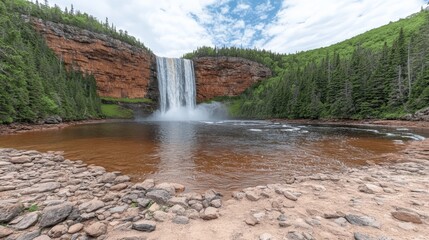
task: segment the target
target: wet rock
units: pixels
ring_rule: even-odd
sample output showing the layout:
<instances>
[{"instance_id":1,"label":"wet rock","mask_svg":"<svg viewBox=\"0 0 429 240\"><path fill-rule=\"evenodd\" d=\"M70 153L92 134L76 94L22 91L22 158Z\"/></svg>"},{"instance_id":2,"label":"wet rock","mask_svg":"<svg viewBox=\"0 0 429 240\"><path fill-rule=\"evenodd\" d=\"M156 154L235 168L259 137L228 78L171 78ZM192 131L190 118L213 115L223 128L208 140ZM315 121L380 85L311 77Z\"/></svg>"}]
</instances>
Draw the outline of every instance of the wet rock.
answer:
<instances>
[{"instance_id":1,"label":"wet rock","mask_svg":"<svg viewBox=\"0 0 429 240\"><path fill-rule=\"evenodd\" d=\"M53 206L47 207L42 211L42 216L40 222L40 227L45 228L43 227L48 227L59 223L66 219L72 211L73 207L72 203L67 202L62 204Z\"/></svg>"},{"instance_id":2,"label":"wet rock","mask_svg":"<svg viewBox=\"0 0 429 240\"><path fill-rule=\"evenodd\" d=\"M22 194L29 194L46 192L55 190L61 187L61 184L57 182L47 182L45 183L36 184L33 186L22 190Z\"/></svg>"},{"instance_id":3,"label":"wet rock","mask_svg":"<svg viewBox=\"0 0 429 240\"><path fill-rule=\"evenodd\" d=\"M373 184L363 184L358 187L358 189L361 193L362 192L369 194L373 194L383 192L383 188L380 187Z\"/></svg>"},{"instance_id":4,"label":"wet rock","mask_svg":"<svg viewBox=\"0 0 429 240\"><path fill-rule=\"evenodd\" d=\"M259 236L259 240L274 240L274 238L271 234L267 233L264 233Z\"/></svg>"},{"instance_id":5,"label":"wet rock","mask_svg":"<svg viewBox=\"0 0 429 240\"><path fill-rule=\"evenodd\" d=\"M28 156L21 156L17 157L13 157L9 159L10 163L17 164L21 164L28 163L32 161L32 158Z\"/></svg>"},{"instance_id":6,"label":"wet rock","mask_svg":"<svg viewBox=\"0 0 429 240\"><path fill-rule=\"evenodd\" d=\"M7 227L3 226L0 225L0 238L4 238L12 234L13 233L15 232L11 229Z\"/></svg>"},{"instance_id":7,"label":"wet rock","mask_svg":"<svg viewBox=\"0 0 429 240\"><path fill-rule=\"evenodd\" d=\"M421 224L423 223L419 216L419 215L413 213L401 211L396 211L391 213L391 215L396 219L405 222L409 222L417 224Z\"/></svg>"},{"instance_id":8,"label":"wet rock","mask_svg":"<svg viewBox=\"0 0 429 240\"><path fill-rule=\"evenodd\" d=\"M40 230L36 230L31 232L21 234L18 238L15 239L17 240L32 240L39 236L41 234Z\"/></svg>"},{"instance_id":9,"label":"wet rock","mask_svg":"<svg viewBox=\"0 0 429 240\"><path fill-rule=\"evenodd\" d=\"M156 190L149 191L146 195L146 197L160 204L166 204L171 197L170 193L168 191L160 189L154 189Z\"/></svg>"},{"instance_id":10,"label":"wet rock","mask_svg":"<svg viewBox=\"0 0 429 240\"><path fill-rule=\"evenodd\" d=\"M100 200L96 199L90 200L92 201L82 203L79 207L79 210L88 213L93 212L105 206L104 202Z\"/></svg>"},{"instance_id":11,"label":"wet rock","mask_svg":"<svg viewBox=\"0 0 429 240\"><path fill-rule=\"evenodd\" d=\"M218 217L218 213L217 209L212 207L209 207L205 209L200 215L200 217L204 220L208 220L217 219Z\"/></svg>"},{"instance_id":12,"label":"wet rock","mask_svg":"<svg viewBox=\"0 0 429 240\"><path fill-rule=\"evenodd\" d=\"M23 205L19 203L17 204L12 204L0 205L0 223L7 223L9 222L21 213L23 209Z\"/></svg>"},{"instance_id":13,"label":"wet rock","mask_svg":"<svg viewBox=\"0 0 429 240\"><path fill-rule=\"evenodd\" d=\"M29 213L24 216L20 222L15 225L14 226L15 229L19 230L23 230L28 228L34 225L37 221L39 216L38 213L34 212L30 213Z\"/></svg>"},{"instance_id":14,"label":"wet rock","mask_svg":"<svg viewBox=\"0 0 429 240\"><path fill-rule=\"evenodd\" d=\"M138 231L149 232L151 232L155 230L156 228L156 222L148 220L143 220L133 223L132 228Z\"/></svg>"},{"instance_id":15,"label":"wet rock","mask_svg":"<svg viewBox=\"0 0 429 240\"><path fill-rule=\"evenodd\" d=\"M54 238L58 238L67 233L68 228L64 225L60 224L62 225L57 225L53 227L53 228L49 230L48 235L49 237Z\"/></svg>"},{"instance_id":16,"label":"wet rock","mask_svg":"<svg viewBox=\"0 0 429 240\"><path fill-rule=\"evenodd\" d=\"M168 214L166 212L162 211L156 211L153 213L153 217L155 221L162 222L166 221L168 218Z\"/></svg>"},{"instance_id":17,"label":"wet rock","mask_svg":"<svg viewBox=\"0 0 429 240\"><path fill-rule=\"evenodd\" d=\"M185 225L189 223L189 218L185 216L178 216L174 217L172 221L173 223Z\"/></svg>"},{"instance_id":18,"label":"wet rock","mask_svg":"<svg viewBox=\"0 0 429 240\"><path fill-rule=\"evenodd\" d=\"M172 198L168 200L167 204L170 206L177 205L179 205L185 208L189 206L188 205L187 202L186 197L172 197Z\"/></svg>"},{"instance_id":19,"label":"wet rock","mask_svg":"<svg viewBox=\"0 0 429 240\"><path fill-rule=\"evenodd\" d=\"M260 198L259 194L255 193L257 192L251 191L247 191L246 193L245 191L246 198L251 201L258 201Z\"/></svg>"},{"instance_id":20,"label":"wet rock","mask_svg":"<svg viewBox=\"0 0 429 240\"><path fill-rule=\"evenodd\" d=\"M362 216L349 214L345 216L348 222L354 225L361 226L370 226L376 228L380 228L380 224L373 218L368 216Z\"/></svg>"},{"instance_id":21,"label":"wet rock","mask_svg":"<svg viewBox=\"0 0 429 240\"><path fill-rule=\"evenodd\" d=\"M67 232L70 234L73 234L78 232L82 230L84 226L82 223L78 223L71 225L68 230Z\"/></svg>"},{"instance_id":22,"label":"wet rock","mask_svg":"<svg viewBox=\"0 0 429 240\"><path fill-rule=\"evenodd\" d=\"M84 229L85 233L92 237L98 237L106 233L107 229L107 226L103 223L100 222L96 222L92 224Z\"/></svg>"}]
</instances>

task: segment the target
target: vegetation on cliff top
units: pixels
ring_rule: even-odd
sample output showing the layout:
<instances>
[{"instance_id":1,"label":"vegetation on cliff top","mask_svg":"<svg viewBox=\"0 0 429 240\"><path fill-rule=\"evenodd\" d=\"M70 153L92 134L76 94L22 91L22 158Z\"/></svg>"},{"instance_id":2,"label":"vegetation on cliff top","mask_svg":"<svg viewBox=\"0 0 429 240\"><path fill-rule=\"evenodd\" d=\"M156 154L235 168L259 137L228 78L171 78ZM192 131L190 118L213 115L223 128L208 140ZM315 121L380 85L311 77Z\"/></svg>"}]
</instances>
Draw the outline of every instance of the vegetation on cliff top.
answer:
<instances>
[{"instance_id":1,"label":"vegetation on cliff top","mask_svg":"<svg viewBox=\"0 0 429 240\"><path fill-rule=\"evenodd\" d=\"M16 0L1 0L0 5L0 123L23 122L34 122L51 115L58 115L67 120L75 120L98 117L101 115L100 100L96 93L96 83L92 76L83 74L77 71L68 71L63 64L48 47L41 36L39 36L30 24L25 23L17 9L22 5L22 1Z\"/></svg>"},{"instance_id":2,"label":"vegetation on cliff top","mask_svg":"<svg viewBox=\"0 0 429 240\"><path fill-rule=\"evenodd\" d=\"M189 58L207 56L227 56L242 57L257 61L270 67L275 73L274 77L258 84L249 89L237 99L232 100L230 108L234 116L264 118L271 117L292 118L397 118L420 109L429 105L429 33L429 14L426 10L407 18L370 31L340 43L327 47L293 54L281 55L262 50L229 48L214 49L209 47L203 47L183 57Z\"/></svg>"}]
</instances>

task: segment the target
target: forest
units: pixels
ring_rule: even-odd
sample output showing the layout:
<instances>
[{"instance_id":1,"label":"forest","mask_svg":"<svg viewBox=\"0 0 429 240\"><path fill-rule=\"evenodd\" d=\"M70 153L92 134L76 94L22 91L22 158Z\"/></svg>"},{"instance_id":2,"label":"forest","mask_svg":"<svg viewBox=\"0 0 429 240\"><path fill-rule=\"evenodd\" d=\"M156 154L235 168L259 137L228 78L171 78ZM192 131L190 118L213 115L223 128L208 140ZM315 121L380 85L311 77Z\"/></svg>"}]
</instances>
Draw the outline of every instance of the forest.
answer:
<instances>
[{"instance_id":1,"label":"forest","mask_svg":"<svg viewBox=\"0 0 429 240\"><path fill-rule=\"evenodd\" d=\"M189 58L222 55L248 58L264 64L272 69L275 74L272 78L255 85L237 98L230 99L230 109L234 116L250 118L309 118L313 119L326 118L356 119L371 118L385 118L390 119L399 118L408 113L412 113L429 105L429 40L429 12L424 10L407 18L367 32L353 38L328 47L292 54L276 54L264 50L252 49L202 47L183 57Z\"/></svg>"},{"instance_id":2,"label":"forest","mask_svg":"<svg viewBox=\"0 0 429 240\"><path fill-rule=\"evenodd\" d=\"M30 24L26 23L17 9L25 5L31 5L27 1L3 0L0 3L0 123L23 122L37 122L49 116L57 115L66 120L76 120L100 117L101 113L101 102L96 92L96 84L93 76L83 74L76 70L67 70L64 65L47 46L44 40L33 28Z\"/></svg>"}]
</instances>

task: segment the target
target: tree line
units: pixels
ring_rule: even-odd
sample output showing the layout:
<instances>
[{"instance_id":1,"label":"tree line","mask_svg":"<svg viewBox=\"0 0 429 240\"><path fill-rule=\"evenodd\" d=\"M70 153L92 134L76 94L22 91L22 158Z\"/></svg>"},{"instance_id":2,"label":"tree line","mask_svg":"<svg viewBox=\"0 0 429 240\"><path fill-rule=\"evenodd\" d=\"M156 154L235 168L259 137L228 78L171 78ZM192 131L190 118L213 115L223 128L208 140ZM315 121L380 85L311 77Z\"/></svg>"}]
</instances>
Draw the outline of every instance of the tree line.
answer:
<instances>
[{"instance_id":1,"label":"tree line","mask_svg":"<svg viewBox=\"0 0 429 240\"><path fill-rule=\"evenodd\" d=\"M74 120L99 117L101 113L100 108L101 103L96 91L96 84L93 76L83 74L76 70L67 70L64 65L48 47L44 40L33 28L29 23L24 22L19 11L15 11L23 4L18 0L1 0L0 5L0 123L23 122L34 122L52 115L58 115L67 120Z\"/></svg>"}]
</instances>

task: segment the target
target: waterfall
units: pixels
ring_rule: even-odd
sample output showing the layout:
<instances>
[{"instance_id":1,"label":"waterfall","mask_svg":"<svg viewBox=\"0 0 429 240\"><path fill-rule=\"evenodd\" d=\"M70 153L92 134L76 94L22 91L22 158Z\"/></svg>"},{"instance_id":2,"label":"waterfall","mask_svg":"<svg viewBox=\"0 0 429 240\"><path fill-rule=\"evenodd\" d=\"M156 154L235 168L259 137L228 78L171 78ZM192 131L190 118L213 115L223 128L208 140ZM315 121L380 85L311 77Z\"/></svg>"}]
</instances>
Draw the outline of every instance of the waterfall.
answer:
<instances>
[{"instance_id":1,"label":"waterfall","mask_svg":"<svg viewBox=\"0 0 429 240\"><path fill-rule=\"evenodd\" d=\"M171 58L157 57L156 56L157 68L158 86L160 94L160 110L156 112L152 117L152 119L159 120L177 121L190 120L206 120L215 117L225 117L226 109L221 103L207 104L203 104L196 106L196 88L193 62L187 59Z\"/></svg>"}]
</instances>

